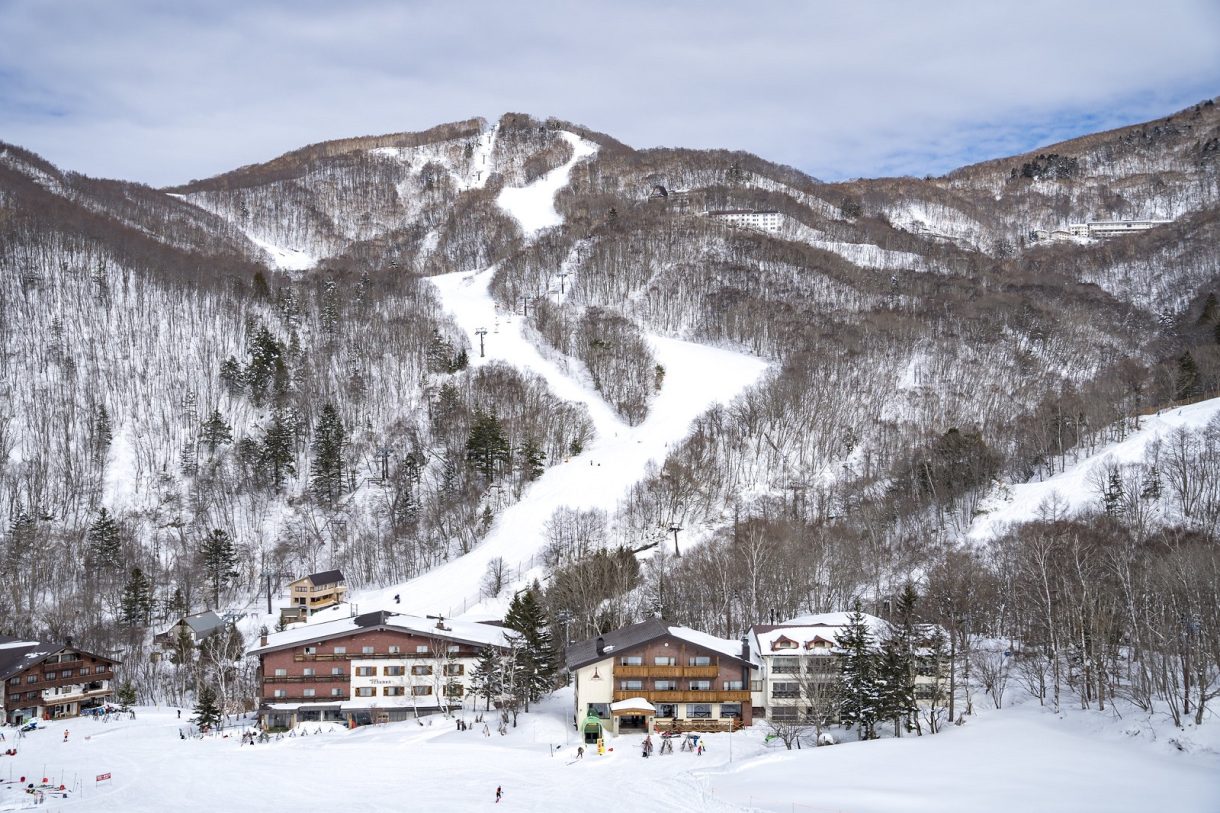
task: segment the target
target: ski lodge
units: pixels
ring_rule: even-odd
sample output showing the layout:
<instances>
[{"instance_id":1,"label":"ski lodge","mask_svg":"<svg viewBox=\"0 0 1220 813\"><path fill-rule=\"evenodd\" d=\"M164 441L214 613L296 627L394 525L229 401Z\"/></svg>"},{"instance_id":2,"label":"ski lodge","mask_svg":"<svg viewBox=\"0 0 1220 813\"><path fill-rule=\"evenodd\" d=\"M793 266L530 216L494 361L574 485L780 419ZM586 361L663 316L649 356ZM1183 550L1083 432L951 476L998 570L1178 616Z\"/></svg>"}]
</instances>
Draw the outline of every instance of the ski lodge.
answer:
<instances>
[{"instance_id":1,"label":"ski lodge","mask_svg":"<svg viewBox=\"0 0 1220 813\"><path fill-rule=\"evenodd\" d=\"M60 645L0 636L0 680L4 688L0 709L5 723L18 725L32 719L47 720L73 716L114 701L114 667L120 662L75 648L70 638Z\"/></svg>"}]
</instances>

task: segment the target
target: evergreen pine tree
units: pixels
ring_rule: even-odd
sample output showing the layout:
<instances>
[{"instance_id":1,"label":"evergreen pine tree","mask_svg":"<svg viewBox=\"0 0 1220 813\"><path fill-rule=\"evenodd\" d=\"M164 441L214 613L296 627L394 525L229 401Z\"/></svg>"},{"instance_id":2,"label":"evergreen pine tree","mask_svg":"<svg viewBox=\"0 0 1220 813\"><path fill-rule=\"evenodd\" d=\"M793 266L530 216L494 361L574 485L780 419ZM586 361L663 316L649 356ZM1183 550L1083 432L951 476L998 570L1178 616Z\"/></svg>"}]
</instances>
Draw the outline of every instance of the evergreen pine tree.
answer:
<instances>
[{"instance_id":1,"label":"evergreen pine tree","mask_svg":"<svg viewBox=\"0 0 1220 813\"><path fill-rule=\"evenodd\" d=\"M1161 495L1161 485L1158 467L1154 465L1148 467L1144 474L1141 484L1140 498L1145 500L1154 501L1159 500Z\"/></svg>"},{"instance_id":2,"label":"evergreen pine tree","mask_svg":"<svg viewBox=\"0 0 1220 813\"><path fill-rule=\"evenodd\" d=\"M189 606L180 587L176 587L169 602L168 611L171 617L181 618L189 614Z\"/></svg>"},{"instance_id":3,"label":"evergreen pine tree","mask_svg":"<svg viewBox=\"0 0 1220 813\"><path fill-rule=\"evenodd\" d=\"M152 584L139 567L132 569L129 581L123 591L120 602L120 622L127 627L145 626L149 624L153 603L153 593Z\"/></svg>"},{"instance_id":4,"label":"evergreen pine tree","mask_svg":"<svg viewBox=\"0 0 1220 813\"><path fill-rule=\"evenodd\" d=\"M133 685L129 682L124 682L118 689L116 693L116 699L120 706L120 710L125 712L129 710L131 706L135 705L137 701L137 694Z\"/></svg>"},{"instance_id":5,"label":"evergreen pine tree","mask_svg":"<svg viewBox=\"0 0 1220 813\"><path fill-rule=\"evenodd\" d=\"M232 397L242 393L245 385L245 378L239 362L234 356L230 355L221 365L219 376L226 393Z\"/></svg>"},{"instance_id":6,"label":"evergreen pine tree","mask_svg":"<svg viewBox=\"0 0 1220 813\"><path fill-rule=\"evenodd\" d=\"M499 420L494 414L478 411L466 445L467 460L477 467L487 481L492 482L499 467L510 460L510 449Z\"/></svg>"},{"instance_id":7,"label":"evergreen pine tree","mask_svg":"<svg viewBox=\"0 0 1220 813\"><path fill-rule=\"evenodd\" d=\"M1198 368L1190 352L1186 351L1178 360L1178 367L1175 382L1175 400L1185 400L1198 396L1201 391Z\"/></svg>"},{"instance_id":8,"label":"evergreen pine tree","mask_svg":"<svg viewBox=\"0 0 1220 813\"><path fill-rule=\"evenodd\" d=\"M205 684L200 688L194 708L194 716L191 721L203 732L218 727L221 719L221 710L218 705L216 692L211 686Z\"/></svg>"},{"instance_id":9,"label":"evergreen pine tree","mask_svg":"<svg viewBox=\"0 0 1220 813\"><path fill-rule=\"evenodd\" d=\"M311 451L312 455L311 468L311 484L313 492L318 499L327 504L333 503L343 493L343 463L342 454L346 439L345 430L333 404L327 403L323 408L315 430Z\"/></svg>"},{"instance_id":10,"label":"evergreen pine tree","mask_svg":"<svg viewBox=\"0 0 1220 813\"><path fill-rule=\"evenodd\" d=\"M111 443L113 436L110 417L104 404L96 404L91 419L92 437L92 450L96 460L104 459Z\"/></svg>"},{"instance_id":11,"label":"evergreen pine tree","mask_svg":"<svg viewBox=\"0 0 1220 813\"><path fill-rule=\"evenodd\" d=\"M95 567L108 568L115 568L120 564L121 556L121 537L119 525L104 507L100 509L98 517L90 527L87 533L87 547L89 560Z\"/></svg>"},{"instance_id":12,"label":"evergreen pine tree","mask_svg":"<svg viewBox=\"0 0 1220 813\"><path fill-rule=\"evenodd\" d=\"M545 471L546 454L534 439L527 439L520 449L522 475L528 481L533 481L539 478Z\"/></svg>"},{"instance_id":13,"label":"evergreen pine tree","mask_svg":"<svg viewBox=\"0 0 1220 813\"><path fill-rule=\"evenodd\" d=\"M843 652L842 680L843 696L841 715L842 722L849 727L855 724L860 739L876 739L875 725L880 718L881 702L875 643L857 600L845 626L838 637L838 645Z\"/></svg>"},{"instance_id":14,"label":"evergreen pine tree","mask_svg":"<svg viewBox=\"0 0 1220 813\"><path fill-rule=\"evenodd\" d=\"M287 477L296 474L295 436L287 415L284 410L278 409L273 412L270 423L263 429L263 437L259 447L259 462L262 472L276 492L281 490Z\"/></svg>"},{"instance_id":15,"label":"evergreen pine tree","mask_svg":"<svg viewBox=\"0 0 1220 813\"><path fill-rule=\"evenodd\" d=\"M477 697L485 699L485 708L489 711L491 701L499 696L502 690L501 682L502 674L501 660L495 650L489 647L485 647L480 650L477 661L471 673L471 691Z\"/></svg>"},{"instance_id":16,"label":"evergreen pine tree","mask_svg":"<svg viewBox=\"0 0 1220 813\"><path fill-rule=\"evenodd\" d=\"M901 725L910 728L916 722L917 708L915 696L916 658L916 641L917 633L915 612L918 596L912 584L908 582L899 597L895 607L895 616L882 647L879 669L881 684L882 711L878 716L883 719L894 719L896 728Z\"/></svg>"},{"instance_id":17,"label":"evergreen pine tree","mask_svg":"<svg viewBox=\"0 0 1220 813\"><path fill-rule=\"evenodd\" d=\"M211 587L214 609L220 606L220 594L238 574L236 569L237 559L237 551L229 534L221 529L214 529L205 537L200 550L200 554L204 577Z\"/></svg>"},{"instance_id":18,"label":"evergreen pine tree","mask_svg":"<svg viewBox=\"0 0 1220 813\"><path fill-rule=\"evenodd\" d=\"M260 325L253 334L248 350L250 360L244 372L244 381L248 385L251 397L256 404L261 403L269 394L277 397L282 396L288 389L289 378L286 347L264 326Z\"/></svg>"},{"instance_id":19,"label":"evergreen pine tree","mask_svg":"<svg viewBox=\"0 0 1220 813\"><path fill-rule=\"evenodd\" d=\"M520 635L519 659L527 711L529 702L538 700L553 689L558 666L554 642L541 601L541 587L536 583L530 587L517 593L512 599L505 617L505 625Z\"/></svg>"},{"instance_id":20,"label":"evergreen pine tree","mask_svg":"<svg viewBox=\"0 0 1220 813\"><path fill-rule=\"evenodd\" d=\"M231 426L225 421L218 408L214 408L212 413L202 426L202 439L209 452L209 456L214 455L218 446L232 442L233 438Z\"/></svg>"}]
</instances>

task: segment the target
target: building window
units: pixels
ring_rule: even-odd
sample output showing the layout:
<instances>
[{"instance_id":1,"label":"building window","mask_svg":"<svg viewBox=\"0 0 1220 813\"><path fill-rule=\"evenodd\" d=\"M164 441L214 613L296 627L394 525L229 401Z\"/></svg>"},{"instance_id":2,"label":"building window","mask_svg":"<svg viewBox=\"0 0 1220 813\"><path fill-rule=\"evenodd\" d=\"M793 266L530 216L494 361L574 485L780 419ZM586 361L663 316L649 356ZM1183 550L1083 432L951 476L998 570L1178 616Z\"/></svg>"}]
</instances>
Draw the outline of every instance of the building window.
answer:
<instances>
[{"instance_id":1,"label":"building window","mask_svg":"<svg viewBox=\"0 0 1220 813\"><path fill-rule=\"evenodd\" d=\"M692 679L690 682L690 690L695 691L711 691L711 679Z\"/></svg>"},{"instance_id":2,"label":"building window","mask_svg":"<svg viewBox=\"0 0 1220 813\"><path fill-rule=\"evenodd\" d=\"M388 648L388 652L391 654L400 654L401 650L399 645L390 645Z\"/></svg>"},{"instance_id":3,"label":"building window","mask_svg":"<svg viewBox=\"0 0 1220 813\"><path fill-rule=\"evenodd\" d=\"M737 703L722 703L720 706L720 718L741 718L741 704Z\"/></svg>"},{"instance_id":4,"label":"building window","mask_svg":"<svg viewBox=\"0 0 1220 813\"><path fill-rule=\"evenodd\" d=\"M286 689L274 689L273 696L277 698L282 698L286 697Z\"/></svg>"},{"instance_id":5,"label":"building window","mask_svg":"<svg viewBox=\"0 0 1220 813\"><path fill-rule=\"evenodd\" d=\"M724 681L724 691L739 691L743 689L743 681L739 680L734 681Z\"/></svg>"},{"instance_id":6,"label":"building window","mask_svg":"<svg viewBox=\"0 0 1220 813\"><path fill-rule=\"evenodd\" d=\"M362 697L371 697L375 695L375 687L357 687L355 690L355 696Z\"/></svg>"},{"instance_id":7,"label":"building window","mask_svg":"<svg viewBox=\"0 0 1220 813\"><path fill-rule=\"evenodd\" d=\"M342 690L337 687L332 687L330 691L330 697L338 697L342 696Z\"/></svg>"},{"instance_id":8,"label":"building window","mask_svg":"<svg viewBox=\"0 0 1220 813\"><path fill-rule=\"evenodd\" d=\"M687 716L692 719L706 719L711 718L711 704L687 704Z\"/></svg>"},{"instance_id":9,"label":"building window","mask_svg":"<svg viewBox=\"0 0 1220 813\"><path fill-rule=\"evenodd\" d=\"M415 665L411 667L411 674L417 676L427 676L432 675L432 665Z\"/></svg>"},{"instance_id":10,"label":"building window","mask_svg":"<svg viewBox=\"0 0 1220 813\"><path fill-rule=\"evenodd\" d=\"M800 697L799 686L796 682L777 682L772 685L771 697L776 698L796 698Z\"/></svg>"},{"instance_id":11,"label":"building window","mask_svg":"<svg viewBox=\"0 0 1220 813\"><path fill-rule=\"evenodd\" d=\"M21 697L20 692L15 694L9 694L9 701L15 702L19 701Z\"/></svg>"},{"instance_id":12,"label":"building window","mask_svg":"<svg viewBox=\"0 0 1220 813\"><path fill-rule=\"evenodd\" d=\"M312 688L307 688L303 690L303 696L309 698L316 697L316 690Z\"/></svg>"},{"instance_id":13,"label":"building window","mask_svg":"<svg viewBox=\"0 0 1220 813\"><path fill-rule=\"evenodd\" d=\"M20 676L16 676L9 679L9 685L20 685Z\"/></svg>"},{"instance_id":14,"label":"building window","mask_svg":"<svg viewBox=\"0 0 1220 813\"><path fill-rule=\"evenodd\" d=\"M688 666L707 666L711 665L711 660L709 656L691 656L688 660Z\"/></svg>"},{"instance_id":15,"label":"building window","mask_svg":"<svg viewBox=\"0 0 1220 813\"><path fill-rule=\"evenodd\" d=\"M429 649L427 645L417 645L415 650L417 654L425 654L429 652Z\"/></svg>"},{"instance_id":16,"label":"building window","mask_svg":"<svg viewBox=\"0 0 1220 813\"><path fill-rule=\"evenodd\" d=\"M305 646L303 649L304 654L308 655L315 654L317 650L316 646Z\"/></svg>"},{"instance_id":17,"label":"building window","mask_svg":"<svg viewBox=\"0 0 1220 813\"><path fill-rule=\"evenodd\" d=\"M107 670L107 666L101 665L96 667L95 672L97 674L104 674Z\"/></svg>"},{"instance_id":18,"label":"building window","mask_svg":"<svg viewBox=\"0 0 1220 813\"><path fill-rule=\"evenodd\" d=\"M676 680L655 680L655 690L660 691L672 691L678 688Z\"/></svg>"},{"instance_id":19,"label":"building window","mask_svg":"<svg viewBox=\"0 0 1220 813\"><path fill-rule=\"evenodd\" d=\"M456 653L460 651L460 646L455 644L448 646L446 651L449 653Z\"/></svg>"},{"instance_id":20,"label":"building window","mask_svg":"<svg viewBox=\"0 0 1220 813\"><path fill-rule=\"evenodd\" d=\"M336 666L331 668L331 676L339 676L343 674L342 668Z\"/></svg>"},{"instance_id":21,"label":"building window","mask_svg":"<svg viewBox=\"0 0 1220 813\"><path fill-rule=\"evenodd\" d=\"M444 674L447 676L456 676L464 674L464 664L446 664L444 667Z\"/></svg>"},{"instance_id":22,"label":"building window","mask_svg":"<svg viewBox=\"0 0 1220 813\"><path fill-rule=\"evenodd\" d=\"M445 692L446 696L455 697L460 697L464 695L464 687L460 684L452 683L445 686Z\"/></svg>"},{"instance_id":23,"label":"building window","mask_svg":"<svg viewBox=\"0 0 1220 813\"><path fill-rule=\"evenodd\" d=\"M308 677L314 677L316 673L314 668L304 668L303 672L303 676Z\"/></svg>"},{"instance_id":24,"label":"building window","mask_svg":"<svg viewBox=\"0 0 1220 813\"><path fill-rule=\"evenodd\" d=\"M800 658L789 656L777 656L772 659L772 672L779 673L794 674L800 672Z\"/></svg>"},{"instance_id":25,"label":"building window","mask_svg":"<svg viewBox=\"0 0 1220 813\"><path fill-rule=\"evenodd\" d=\"M403 666L399 665L400 666L387 666L383 668L383 674L386 676L401 676L404 674L405 670Z\"/></svg>"},{"instance_id":26,"label":"building window","mask_svg":"<svg viewBox=\"0 0 1220 813\"><path fill-rule=\"evenodd\" d=\"M660 703L656 705L658 718L664 718L668 719L676 717L677 713L677 705L670 703Z\"/></svg>"},{"instance_id":27,"label":"building window","mask_svg":"<svg viewBox=\"0 0 1220 813\"><path fill-rule=\"evenodd\" d=\"M622 680L620 683L620 690L643 690L643 680Z\"/></svg>"},{"instance_id":28,"label":"building window","mask_svg":"<svg viewBox=\"0 0 1220 813\"><path fill-rule=\"evenodd\" d=\"M333 653L337 655L346 654L346 646L335 646L333 649Z\"/></svg>"},{"instance_id":29,"label":"building window","mask_svg":"<svg viewBox=\"0 0 1220 813\"><path fill-rule=\"evenodd\" d=\"M362 646L362 654L374 654L375 650L374 646Z\"/></svg>"},{"instance_id":30,"label":"building window","mask_svg":"<svg viewBox=\"0 0 1220 813\"><path fill-rule=\"evenodd\" d=\"M31 675L27 676L27 683L31 684L36 683L38 679L37 675ZM15 677L14 681L18 681L20 679Z\"/></svg>"},{"instance_id":31,"label":"building window","mask_svg":"<svg viewBox=\"0 0 1220 813\"><path fill-rule=\"evenodd\" d=\"M276 668L274 671L274 675L277 677L282 677L287 676L287 668Z\"/></svg>"},{"instance_id":32,"label":"building window","mask_svg":"<svg viewBox=\"0 0 1220 813\"><path fill-rule=\"evenodd\" d=\"M398 686L387 686L383 688L383 696L399 696L403 695L403 688Z\"/></svg>"},{"instance_id":33,"label":"building window","mask_svg":"<svg viewBox=\"0 0 1220 813\"><path fill-rule=\"evenodd\" d=\"M676 666L676 658L673 656L658 656L654 658L654 665L659 666Z\"/></svg>"},{"instance_id":34,"label":"building window","mask_svg":"<svg viewBox=\"0 0 1220 813\"><path fill-rule=\"evenodd\" d=\"M415 696L430 696L432 693L432 686L412 686L412 694Z\"/></svg>"},{"instance_id":35,"label":"building window","mask_svg":"<svg viewBox=\"0 0 1220 813\"><path fill-rule=\"evenodd\" d=\"M370 666L359 666L354 668L354 675L362 677L376 676L376 667Z\"/></svg>"},{"instance_id":36,"label":"building window","mask_svg":"<svg viewBox=\"0 0 1220 813\"><path fill-rule=\"evenodd\" d=\"M588 709L588 716L595 716L602 719L609 719L611 715L610 710L610 704L606 703L589 703L587 707Z\"/></svg>"},{"instance_id":37,"label":"building window","mask_svg":"<svg viewBox=\"0 0 1220 813\"><path fill-rule=\"evenodd\" d=\"M642 656L625 656L620 658L620 665L631 666L638 666L643 664L643 660Z\"/></svg>"}]
</instances>

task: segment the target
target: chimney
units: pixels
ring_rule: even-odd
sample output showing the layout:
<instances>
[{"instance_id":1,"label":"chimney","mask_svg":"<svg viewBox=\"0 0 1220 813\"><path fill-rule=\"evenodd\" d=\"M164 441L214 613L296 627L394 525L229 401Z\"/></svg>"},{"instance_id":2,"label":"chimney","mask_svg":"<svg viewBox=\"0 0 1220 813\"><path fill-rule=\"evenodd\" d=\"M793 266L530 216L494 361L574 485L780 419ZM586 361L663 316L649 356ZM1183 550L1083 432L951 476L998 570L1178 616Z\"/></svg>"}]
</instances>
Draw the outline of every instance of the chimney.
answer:
<instances>
[{"instance_id":1,"label":"chimney","mask_svg":"<svg viewBox=\"0 0 1220 813\"><path fill-rule=\"evenodd\" d=\"M268 634L264 633L260 635L260 646L265 648L268 644Z\"/></svg>"},{"instance_id":2,"label":"chimney","mask_svg":"<svg viewBox=\"0 0 1220 813\"><path fill-rule=\"evenodd\" d=\"M604 654L605 648L604 638L602 636L598 636L596 640L596 653L599 657Z\"/></svg>"},{"instance_id":3,"label":"chimney","mask_svg":"<svg viewBox=\"0 0 1220 813\"><path fill-rule=\"evenodd\" d=\"M73 646L73 640L71 636L67 636L65 640L65 647L70 648Z\"/></svg>"},{"instance_id":4,"label":"chimney","mask_svg":"<svg viewBox=\"0 0 1220 813\"><path fill-rule=\"evenodd\" d=\"M748 636L743 636L741 640L741 659L749 662L751 659L751 651Z\"/></svg>"}]
</instances>

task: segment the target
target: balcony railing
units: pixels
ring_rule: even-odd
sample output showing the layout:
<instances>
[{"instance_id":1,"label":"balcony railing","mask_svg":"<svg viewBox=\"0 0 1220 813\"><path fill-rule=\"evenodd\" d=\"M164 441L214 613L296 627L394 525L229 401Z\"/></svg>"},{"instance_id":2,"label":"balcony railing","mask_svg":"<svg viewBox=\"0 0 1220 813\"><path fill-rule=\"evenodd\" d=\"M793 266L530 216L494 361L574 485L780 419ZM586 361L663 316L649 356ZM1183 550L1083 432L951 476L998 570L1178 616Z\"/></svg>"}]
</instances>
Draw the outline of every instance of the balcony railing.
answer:
<instances>
[{"instance_id":1,"label":"balcony railing","mask_svg":"<svg viewBox=\"0 0 1220 813\"><path fill-rule=\"evenodd\" d=\"M293 660L297 662L328 661L342 661L376 659L425 659L445 661L451 659L476 657L474 653L461 652L440 654L434 652L424 653L405 652L401 653L352 653L340 654L328 653L320 653L308 654L294 653Z\"/></svg>"},{"instance_id":2,"label":"balcony railing","mask_svg":"<svg viewBox=\"0 0 1220 813\"><path fill-rule=\"evenodd\" d=\"M719 673L719 667L715 665L703 666L620 665L614 665L614 674L615 678L659 678L663 679L674 678L716 678Z\"/></svg>"},{"instance_id":3,"label":"balcony railing","mask_svg":"<svg viewBox=\"0 0 1220 813\"><path fill-rule=\"evenodd\" d=\"M316 682L320 683L331 682L348 682L351 676L345 673L340 675L328 675L300 676L294 675L280 676L272 675L263 677L263 682L268 683L309 683Z\"/></svg>"},{"instance_id":4,"label":"balcony railing","mask_svg":"<svg viewBox=\"0 0 1220 813\"><path fill-rule=\"evenodd\" d=\"M750 702L750 691L729 691L651 690L615 690L612 697L615 702L631 698L642 697L650 702L657 703L708 703L731 702Z\"/></svg>"}]
</instances>

